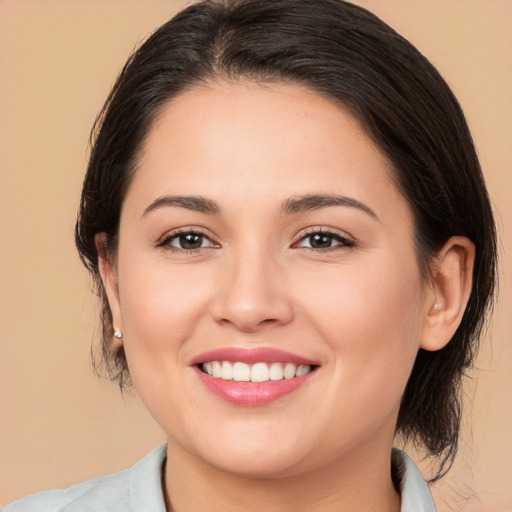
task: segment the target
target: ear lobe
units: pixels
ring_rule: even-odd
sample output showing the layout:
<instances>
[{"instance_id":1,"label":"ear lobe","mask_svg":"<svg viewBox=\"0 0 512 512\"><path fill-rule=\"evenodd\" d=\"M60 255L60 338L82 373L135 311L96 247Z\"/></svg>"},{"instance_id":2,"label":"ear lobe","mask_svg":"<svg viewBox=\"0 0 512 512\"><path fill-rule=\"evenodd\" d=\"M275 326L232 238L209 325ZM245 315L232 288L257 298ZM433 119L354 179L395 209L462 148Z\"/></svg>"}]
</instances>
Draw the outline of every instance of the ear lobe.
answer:
<instances>
[{"instance_id":1,"label":"ear lobe","mask_svg":"<svg viewBox=\"0 0 512 512\"><path fill-rule=\"evenodd\" d=\"M107 297L113 320L114 329L122 329L118 282L115 266L106 251L107 237L106 233L97 233L95 236L95 243L98 254L98 268L100 275ZM122 344L122 339L114 338L113 344Z\"/></svg>"},{"instance_id":2,"label":"ear lobe","mask_svg":"<svg viewBox=\"0 0 512 512\"><path fill-rule=\"evenodd\" d=\"M429 351L441 350L452 338L461 322L472 289L472 278L475 255L475 246L468 238L457 236L449 239L438 254L431 272L431 287L427 294L425 305L426 310L424 326L420 342L420 347Z\"/></svg>"}]
</instances>

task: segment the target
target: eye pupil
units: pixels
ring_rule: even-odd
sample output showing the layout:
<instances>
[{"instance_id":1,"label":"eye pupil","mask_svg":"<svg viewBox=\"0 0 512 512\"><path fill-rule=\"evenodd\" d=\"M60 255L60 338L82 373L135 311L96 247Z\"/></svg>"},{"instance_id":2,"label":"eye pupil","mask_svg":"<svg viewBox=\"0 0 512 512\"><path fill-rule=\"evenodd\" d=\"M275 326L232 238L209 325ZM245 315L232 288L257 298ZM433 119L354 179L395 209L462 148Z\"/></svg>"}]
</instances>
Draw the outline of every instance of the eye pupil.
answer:
<instances>
[{"instance_id":1,"label":"eye pupil","mask_svg":"<svg viewBox=\"0 0 512 512\"><path fill-rule=\"evenodd\" d=\"M331 247L332 242L332 238L330 235L320 234L322 233L317 233L310 236L310 244L312 248L326 248Z\"/></svg>"},{"instance_id":2,"label":"eye pupil","mask_svg":"<svg viewBox=\"0 0 512 512\"><path fill-rule=\"evenodd\" d=\"M199 234L191 233L186 233L188 234L183 234L179 236L179 242L181 247L185 249L196 249L202 246L203 239L203 235Z\"/></svg>"}]
</instances>

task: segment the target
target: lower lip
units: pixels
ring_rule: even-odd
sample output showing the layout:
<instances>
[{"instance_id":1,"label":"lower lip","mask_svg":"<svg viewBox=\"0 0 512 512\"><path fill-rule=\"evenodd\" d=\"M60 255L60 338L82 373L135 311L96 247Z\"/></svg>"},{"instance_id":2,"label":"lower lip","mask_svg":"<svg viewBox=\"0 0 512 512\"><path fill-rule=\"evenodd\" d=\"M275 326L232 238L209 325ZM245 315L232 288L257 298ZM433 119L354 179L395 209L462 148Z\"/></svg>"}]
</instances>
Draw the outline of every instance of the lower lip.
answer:
<instances>
[{"instance_id":1,"label":"lower lip","mask_svg":"<svg viewBox=\"0 0 512 512\"><path fill-rule=\"evenodd\" d=\"M276 381L267 381L259 383L249 382L240 382L232 380L226 380L210 376L196 367L196 371L200 380L204 384L207 389L217 396L226 401L233 404L243 406L256 406L268 404L277 400L295 391L309 380L316 371L316 369L303 376L290 379L283 379Z\"/></svg>"}]
</instances>

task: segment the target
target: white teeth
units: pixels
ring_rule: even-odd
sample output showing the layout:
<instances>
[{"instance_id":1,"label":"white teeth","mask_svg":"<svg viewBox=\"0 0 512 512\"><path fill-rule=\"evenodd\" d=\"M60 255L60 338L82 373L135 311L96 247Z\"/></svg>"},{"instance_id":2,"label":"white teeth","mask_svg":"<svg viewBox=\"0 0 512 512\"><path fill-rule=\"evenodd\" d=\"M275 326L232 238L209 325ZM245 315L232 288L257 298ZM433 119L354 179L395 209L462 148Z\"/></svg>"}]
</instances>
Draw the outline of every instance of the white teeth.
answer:
<instances>
[{"instance_id":1,"label":"white teeth","mask_svg":"<svg viewBox=\"0 0 512 512\"><path fill-rule=\"evenodd\" d=\"M236 362L233 366L233 380L240 382L243 381L251 381L251 369L249 365L241 362Z\"/></svg>"},{"instance_id":2,"label":"white teeth","mask_svg":"<svg viewBox=\"0 0 512 512\"><path fill-rule=\"evenodd\" d=\"M220 362L216 361L213 361L212 364L212 372L213 377L218 378L220 378L221 377L222 369Z\"/></svg>"},{"instance_id":3,"label":"white teeth","mask_svg":"<svg viewBox=\"0 0 512 512\"><path fill-rule=\"evenodd\" d=\"M300 365L297 367L296 376L298 377L308 374L311 369L309 365Z\"/></svg>"},{"instance_id":4,"label":"white teeth","mask_svg":"<svg viewBox=\"0 0 512 512\"><path fill-rule=\"evenodd\" d=\"M264 363L257 363L252 366L251 371L251 382L264 382L269 380L269 370L268 366Z\"/></svg>"},{"instance_id":5,"label":"white teeth","mask_svg":"<svg viewBox=\"0 0 512 512\"><path fill-rule=\"evenodd\" d=\"M275 362L270 365L269 372L269 378L274 381L283 379L284 376L283 371L283 367L281 363Z\"/></svg>"},{"instance_id":6,"label":"white teeth","mask_svg":"<svg viewBox=\"0 0 512 512\"><path fill-rule=\"evenodd\" d=\"M225 380L232 380L233 378L233 365L230 363L226 361L222 362L221 378Z\"/></svg>"},{"instance_id":7,"label":"white teeth","mask_svg":"<svg viewBox=\"0 0 512 512\"><path fill-rule=\"evenodd\" d=\"M285 379L289 379L295 377L296 367L297 366L291 363L287 363L284 368L283 373Z\"/></svg>"},{"instance_id":8,"label":"white teeth","mask_svg":"<svg viewBox=\"0 0 512 512\"><path fill-rule=\"evenodd\" d=\"M310 365L296 365L292 363L284 363L276 362L270 363L260 362L250 365L242 362L216 361L210 361L202 364L202 368L204 372L211 376L225 380L232 380L240 382L258 382L275 381L285 379L290 379L303 376L309 373L312 369Z\"/></svg>"}]
</instances>

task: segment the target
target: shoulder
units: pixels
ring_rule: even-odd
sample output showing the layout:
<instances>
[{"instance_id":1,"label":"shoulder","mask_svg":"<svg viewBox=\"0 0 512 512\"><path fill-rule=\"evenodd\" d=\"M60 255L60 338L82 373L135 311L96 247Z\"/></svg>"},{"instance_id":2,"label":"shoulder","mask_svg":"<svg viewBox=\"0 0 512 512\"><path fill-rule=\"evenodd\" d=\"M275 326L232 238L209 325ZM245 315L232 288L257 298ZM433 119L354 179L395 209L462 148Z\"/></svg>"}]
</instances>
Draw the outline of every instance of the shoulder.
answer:
<instances>
[{"instance_id":1,"label":"shoulder","mask_svg":"<svg viewBox=\"0 0 512 512\"><path fill-rule=\"evenodd\" d=\"M412 459L404 452L393 448L392 455L392 464L394 479L400 491L402 503L401 512L436 512L434 502L428 486Z\"/></svg>"},{"instance_id":2,"label":"shoulder","mask_svg":"<svg viewBox=\"0 0 512 512\"><path fill-rule=\"evenodd\" d=\"M77 511L86 510L86 506L91 510L103 510L98 508L100 503L106 510L118 510L111 505L115 502L121 509L128 509L126 502L129 476L129 469L118 473L89 480L64 489L47 490L30 495L5 507L2 512L30 512Z\"/></svg>"},{"instance_id":3,"label":"shoulder","mask_svg":"<svg viewBox=\"0 0 512 512\"><path fill-rule=\"evenodd\" d=\"M30 495L3 508L3 512L83 512L92 510L99 512L118 512L138 511L165 512L165 507L161 483L162 468L165 460L167 446L163 445L156 448L128 470L96 478L62 489L43 491Z\"/></svg>"}]
</instances>

